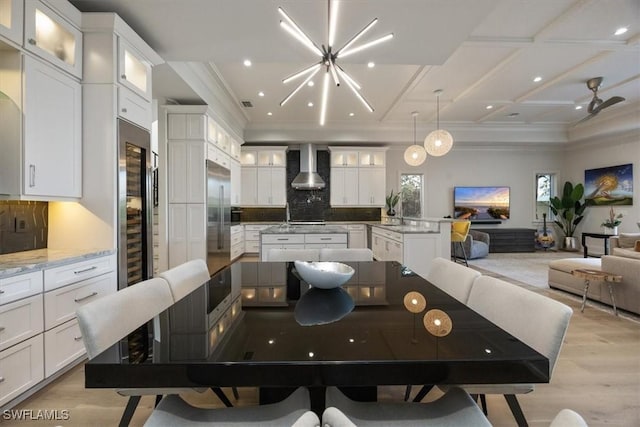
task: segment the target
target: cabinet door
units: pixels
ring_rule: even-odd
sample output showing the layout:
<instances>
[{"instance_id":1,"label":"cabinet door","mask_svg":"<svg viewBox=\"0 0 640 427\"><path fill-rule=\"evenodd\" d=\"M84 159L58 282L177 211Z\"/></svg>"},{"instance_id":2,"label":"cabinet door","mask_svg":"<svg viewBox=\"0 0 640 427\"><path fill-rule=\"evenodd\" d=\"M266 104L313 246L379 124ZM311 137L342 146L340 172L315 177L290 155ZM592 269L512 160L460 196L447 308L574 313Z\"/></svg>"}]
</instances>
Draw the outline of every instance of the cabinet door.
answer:
<instances>
[{"instance_id":1,"label":"cabinet door","mask_svg":"<svg viewBox=\"0 0 640 427\"><path fill-rule=\"evenodd\" d=\"M149 130L151 129L152 118L151 103L137 94L133 91L125 87L118 87L118 116L143 128Z\"/></svg>"},{"instance_id":2,"label":"cabinet door","mask_svg":"<svg viewBox=\"0 0 640 427\"><path fill-rule=\"evenodd\" d=\"M169 242L169 268L172 268L185 262L197 258L206 259L206 204L169 204L169 234L168 238Z\"/></svg>"},{"instance_id":3,"label":"cabinet door","mask_svg":"<svg viewBox=\"0 0 640 427\"><path fill-rule=\"evenodd\" d=\"M81 119L82 115L81 102L81 85L70 77L34 59L24 56L25 93L24 112L24 165L23 178L24 194L38 196L65 197L79 198L82 194L82 176Z\"/></svg>"},{"instance_id":4,"label":"cabinet door","mask_svg":"<svg viewBox=\"0 0 640 427\"><path fill-rule=\"evenodd\" d=\"M241 194L240 194L242 206L253 206L257 205L257 196L258 192L257 185L257 167L244 167L244 165L241 169Z\"/></svg>"},{"instance_id":5,"label":"cabinet door","mask_svg":"<svg viewBox=\"0 0 640 427\"><path fill-rule=\"evenodd\" d=\"M151 102L151 64L146 60L142 56L136 49L120 38L118 46L118 79L119 83L133 91L147 100Z\"/></svg>"},{"instance_id":6,"label":"cabinet door","mask_svg":"<svg viewBox=\"0 0 640 427\"><path fill-rule=\"evenodd\" d=\"M0 405L2 405L24 392L41 381L44 377L44 354L43 335L39 334L32 338L15 345L1 352L0 353L0 377L4 379L0 384Z\"/></svg>"},{"instance_id":7,"label":"cabinet door","mask_svg":"<svg viewBox=\"0 0 640 427\"><path fill-rule=\"evenodd\" d=\"M168 149L168 158L169 166L168 179L169 203L204 203L205 199L205 164L204 143L174 142L170 142Z\"/></svg>"},{"instance_id":8,"label":"cabinet door","mask_svg":"<svg viewBox=\"0 0 640 427\"><path fill-rule=\"evenodd\" d=\"M25 19L24 24L25 43L23 47L77 77L82 79L82 33L65 19L39 1L26 1L24 12Z\"/></svg>"},{"instance_id":9,"label":"cabinet door","mask_svg":"<svg viewBox=\"0 0 640 427\"><path fill-rule=\"evenodd\" d=\"M261 206L267 206L272 204L272 174L270 168L258 168L257 173L257 204Z\"/></svg>"},{"instance_id":10,"label":"cabinet door","mask_svg":"<svg viewBox=\"0 0 640 427\"><path fill-rule=\"evenodd\" d=\"M359 176L358 183L359 189L358 193L359 199L359 204L363 206L379 206L381 207L385 205L385 194L386 190L385 181L385 169L379 168L361 168L358 170Z\"/></svg>"},{"instance_id":11,"label":"cabinet door","mask_svg":"<svg viewBox=\"0 0 640 427\"><path fill-rule=\"evenodd\" d=\"M330 170L330 206L342 206L346 205L345 188L345 168L338 168L332 167Z\"/></svg>"},{"instance_id":12,"label":"cabinet door","mask_svg":"<svg viewBox=\"0 0 640 427\"><path fill-rule=\"evenodd\" d=\"M241 204L241 186L242 180L241 173L241 166L237 160L230 160L230 172L231 178L230 183L231 187L230 191L231 197L231 204L236 206Z\"/></svg>"},{"instance_id":13,"label":"cabinet door","mask_svg":"<svg viewBox=\"0 0 640 427\"><path fill-rule=\"evenodd\" d=\"M271 168L271 205L276 206L285 206L286 202L286 169L279 167L277 168Z\"/></svg>"},{"instance_id":14,"label":"cabinet door","mask_svg":"<svg viewBox=\"0 0 640 427\"><path fill-rule=\"evenodd\" d=\"M0 37L5 37L19 45L22 45L23 15L23 2L20 0L2 0L0 3Z\"/></svg>"}]
</instances>

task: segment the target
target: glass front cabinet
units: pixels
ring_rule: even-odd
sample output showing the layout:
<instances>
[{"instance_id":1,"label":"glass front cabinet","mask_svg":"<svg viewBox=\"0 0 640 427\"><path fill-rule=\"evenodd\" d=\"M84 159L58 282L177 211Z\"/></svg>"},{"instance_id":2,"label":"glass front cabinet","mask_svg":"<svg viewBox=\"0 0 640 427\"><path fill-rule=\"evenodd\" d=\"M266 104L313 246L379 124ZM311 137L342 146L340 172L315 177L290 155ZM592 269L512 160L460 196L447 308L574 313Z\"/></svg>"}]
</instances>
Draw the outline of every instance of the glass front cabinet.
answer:
<instances>
[{"instance_id":1,"label":"glass front cabinet","mask_svg":"<svg viewBox=\"0 0 640 427\"><path fill-rule=\"evenodd\" d=\"M3 37L19 45L22 45L23 19L23 2L20 0L0 0L0 41Z\"/></svg>"}]
</instances>

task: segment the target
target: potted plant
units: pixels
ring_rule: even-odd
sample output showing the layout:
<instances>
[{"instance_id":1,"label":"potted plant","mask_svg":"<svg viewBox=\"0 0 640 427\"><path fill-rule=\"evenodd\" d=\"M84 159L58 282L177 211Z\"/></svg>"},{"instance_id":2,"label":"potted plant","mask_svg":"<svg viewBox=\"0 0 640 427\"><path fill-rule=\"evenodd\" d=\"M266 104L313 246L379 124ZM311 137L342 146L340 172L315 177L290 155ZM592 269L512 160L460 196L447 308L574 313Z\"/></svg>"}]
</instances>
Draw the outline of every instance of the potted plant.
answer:
<instances>
[{"instance_id":1,"label":"potted plant","mask_svg":"<svg viewBox=\"0 0 640 427\"><path fill-rule=\"evenodd\" d=\"M617 227L621 224L621 219L624 215L621 213L616 214L612 206L609 212L609 217L600 225L605 227L605 234L617 235L618 233Z\"/></svg>"},{"instance_id":2,"label":"potted plant","mask_svg":"<svg viewBox=\"0 0 640 427\"><path fill-rule=\"evenodd\" d=\"M390 195L389 194L386 198L387 216L395 216L396 212L395 213L395 208L399 201L400 196L399 192L394 195L394 192L392 188Z\"/></svg>"},{"instance_id":3,"label":"potted plant","mask_svg":"<svg viewBox=\"0 0 640 427\"><path fill-rule=\"evenodd\" d=\"M567 181L564 185L562 196L561 198L555 196L550 199L550 207L555 217L554 223L558 226L564 235L564 249L571 250L577 250L576 240L574 236L577 226L583 219L583 214L586 208L586 204L580 201L584 194L584 187L580 182L574 186L571 182Z\"/></svg>"}]
</instances>

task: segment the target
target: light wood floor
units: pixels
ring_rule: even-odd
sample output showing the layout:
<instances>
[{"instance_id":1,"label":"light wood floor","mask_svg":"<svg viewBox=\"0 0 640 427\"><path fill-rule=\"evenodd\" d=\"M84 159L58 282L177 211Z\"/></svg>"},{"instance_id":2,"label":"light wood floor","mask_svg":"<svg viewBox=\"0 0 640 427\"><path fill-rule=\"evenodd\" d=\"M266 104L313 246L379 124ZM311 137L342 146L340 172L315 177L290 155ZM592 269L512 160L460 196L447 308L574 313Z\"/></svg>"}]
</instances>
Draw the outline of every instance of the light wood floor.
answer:
<instances>
[{"instance_id":1,"label":"light wood floor","mask_svg":"<svg viewBox=\"0 0 640 427\"><path fill-rule=\"evenodd\" d=\"M550 384L538 385L533 393L518 398L531 427L547 426L561 408L570 408L580 413L590 426L640 426L640 317L627 315L617 317L613 316L610 309L589 303L583 314L579 312L580 302L578 297L552 290L536 290L571 306L574 311L569 330ZM117 425L127 400L110 390L84 389L84 372L82 364L14 409L47 409L68 410L71 418L67 421L50 422L4 421L4 425L14 425L22 427L52 425L79 426L108 426ZM515 422L502 396L488 396L489 419L494 426L514 426ZM201 394L195 393L182 396L191 403L209 407L222 406L211 391ZM135 414L132 425L141 427L153 408L154 397L144 397ZM380 387L379 394L381 400L401 400L404 393L404 387ZM240 405L251 405L257 402L257 391L252 388L239 388L240 398L235 404ZM433 390L424 401L432 400L438 397L438 390ZM227 395L232 396L229 389Z\"/></svg>"}]
</instances>

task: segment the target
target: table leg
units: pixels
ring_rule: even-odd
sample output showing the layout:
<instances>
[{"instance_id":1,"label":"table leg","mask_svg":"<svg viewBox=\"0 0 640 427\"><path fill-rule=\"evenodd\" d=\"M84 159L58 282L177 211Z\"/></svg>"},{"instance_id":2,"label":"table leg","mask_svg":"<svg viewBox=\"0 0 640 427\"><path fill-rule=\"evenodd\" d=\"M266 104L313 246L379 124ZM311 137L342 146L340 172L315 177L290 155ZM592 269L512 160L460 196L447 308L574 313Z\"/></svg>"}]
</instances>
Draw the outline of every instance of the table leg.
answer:
<instances>
[{"instance_id":1,"label":"table leg","mask_svg":"<svg viewBox=\"0 0 640 427\"><path fill-rule=\"evenodd\" d=\"M582 302L581 309L581 313L582 311L583 313L586 302L588 289L589 289L590 281L587 279L585 279L585 285Z\"/></svg>"},{"instance_id":2,"label":"table leg","mask_svg":"<svg viewBox=\"0 0 640 427\"><path fill-rule=\"evenodd\" d=\"M614 315L618 316L616 305L615 298L612 286L610 282L607 282L607 284L612 303Z\"/></svg>"}]
</instances>

